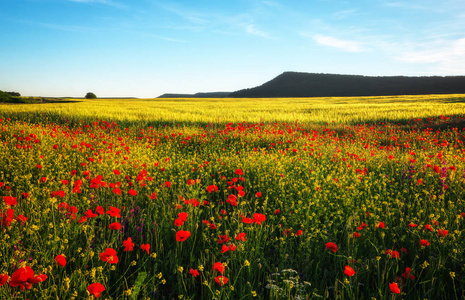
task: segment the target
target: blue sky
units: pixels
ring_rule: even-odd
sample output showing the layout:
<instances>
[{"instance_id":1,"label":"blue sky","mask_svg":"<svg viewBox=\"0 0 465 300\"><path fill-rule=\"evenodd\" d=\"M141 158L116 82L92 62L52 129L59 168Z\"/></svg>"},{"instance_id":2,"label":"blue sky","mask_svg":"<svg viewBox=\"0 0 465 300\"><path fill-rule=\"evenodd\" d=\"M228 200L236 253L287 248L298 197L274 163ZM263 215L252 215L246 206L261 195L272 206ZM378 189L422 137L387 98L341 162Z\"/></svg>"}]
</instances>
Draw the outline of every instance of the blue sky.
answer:
<instances>
[{"instance_id":1,"label":"blue sky","mask_svg":"<svg viewBox=\"0 0 465 300\"><path fill-rule=\"evenodd\" d=\"M384 76L393 75L418 76L443 75L465 75L465 0L354 0L350 1L328 0L200 0L192 1L122 0L0 0L0 90L17 91L26 96L69 96L82 97L90 90L100 97L155 97L167 92L186 93L217 91L232 91L259 85L286 71Z\"/></svg>"}]
</instances>

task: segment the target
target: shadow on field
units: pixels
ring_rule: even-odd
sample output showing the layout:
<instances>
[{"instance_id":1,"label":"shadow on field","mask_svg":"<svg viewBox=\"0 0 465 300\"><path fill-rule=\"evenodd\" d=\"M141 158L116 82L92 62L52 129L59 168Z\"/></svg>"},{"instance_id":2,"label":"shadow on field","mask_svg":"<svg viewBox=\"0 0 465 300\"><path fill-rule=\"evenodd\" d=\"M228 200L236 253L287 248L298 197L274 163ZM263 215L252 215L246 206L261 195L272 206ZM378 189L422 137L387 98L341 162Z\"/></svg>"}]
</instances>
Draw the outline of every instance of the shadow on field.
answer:
<instances>
[{"instance_id":1,"label":"shadow on field","mask_svg":"<svg viewBox=\"0 0 465 300\"><path fill-rule=\"evenodd\" d=\"M67 100L56 98L42 98L40 102L39 103L45 104L62 103L78 103L83 101L75 100Z\"/></svg>"},{"instance_id":2,"label":"shadow on field","mask_svg":"<svg viewBox=\"0 0 465 300\"><path fill-rule=\"evenodd\" d=\"M459 97L455 98L450 98L446 100L440 102L447 103L465 103L465 97Z\"/></svg>"}]
</instances>

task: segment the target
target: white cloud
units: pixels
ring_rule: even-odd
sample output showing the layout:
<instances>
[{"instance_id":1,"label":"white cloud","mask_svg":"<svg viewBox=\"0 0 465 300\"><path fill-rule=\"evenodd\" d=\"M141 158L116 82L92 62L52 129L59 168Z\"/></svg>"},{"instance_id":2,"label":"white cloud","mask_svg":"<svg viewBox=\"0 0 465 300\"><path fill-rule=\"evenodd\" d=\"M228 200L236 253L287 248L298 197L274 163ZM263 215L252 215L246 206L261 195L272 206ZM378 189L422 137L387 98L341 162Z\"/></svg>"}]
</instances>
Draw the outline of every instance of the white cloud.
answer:
<instances>
[{"instance_id":1,"label":"white cloud","mask_svg":"<svg viewBox=\"0 0 465 300\"><path fill-rule=\"evenodd\" d=\"M438 6L425 5L421 1L420 4L416 4L413 2L407 2L399 1L397 2L388 2L384 3L384 6L389 7L394 7L402 9L416 10L421 11L425 11L440 12Z\"/></svg>"},{"instance_id":2,"label":"white cloud","mask_svg":"<svg viewBox=\"0 0 465 300\"><path fill-rule=\"evenodd\" d=\"M336 12L332 14L332 17L337 20L341 20L353 15L359 12L358 11L357 9L351 9L349 10L345 10Z\"/></svg>"},{"instance_id":3,"label":"white cloud","mask_svg":"<svg viewBox=\"0 0 465 300\"><path fill-rule=\"evenodd\" d=\"M421 44L409 48L413 49L399 53L397 58L402 61L409 63L425 63L436 64L437 72L450 75L457 74L465 74L465 38L455 39L457 40L443 41L438 41L425 44Z\"/></svg>"},{"instance_id":4,"label":"white cloud","mask_svg":"<svg viewBox=\"0 0 465 300\"><path fill-rule=\"evenodd\" d=\"M315 35L311 37L318 43L318 44L331 47L337 48L347 52L362 52L367 51L362 47L362 43L355 41L344 40L329 36L319 35Z\"/></svg>"},{"instance_id":5,"label":"white cloud","mask_svg":"<svg viewBox=\"0 0 465 300\"><path fill-rule=\"evenodd\" d=\"M254 24L244 24L244 28L247 33L258 36L268 39L273 39L270 34L261 30L257 29L256 25Z\"/></svg>"},{"instance_id":6,"label":"white cloud","mask_svg":"<svg viewBox=\"0 0 465 300\"><path fill-rule=\"evenodd\" d=\"M161 8L182 18L190 22L195 24L199 24L203 25L209 23L208 15L200 13L184 7L170 3L158 3L157 5Z\"/></svg>"}]
</instances>

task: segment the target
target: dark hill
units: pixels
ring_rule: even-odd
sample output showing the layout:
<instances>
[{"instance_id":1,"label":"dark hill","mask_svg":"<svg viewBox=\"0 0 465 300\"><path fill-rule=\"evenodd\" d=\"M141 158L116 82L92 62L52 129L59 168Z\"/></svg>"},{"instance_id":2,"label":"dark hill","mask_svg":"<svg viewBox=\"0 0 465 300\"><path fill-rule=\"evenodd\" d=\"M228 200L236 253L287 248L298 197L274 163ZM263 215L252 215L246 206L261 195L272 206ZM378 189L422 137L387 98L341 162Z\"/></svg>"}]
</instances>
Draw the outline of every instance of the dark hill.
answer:
<instances>
[{"instance_id":1,"label":"dark hill","mask_svg":"<svg viewBox=\"0 0 465 300\"><path fill-rule=\"evenodd\" d=\"M320 74L312 73L284 72L284 73L258 87L240 90L229 94L229 97L243 98L248 97L315 97L338 96L367 96L400 95L437 94L446 94L465 93L465 76L452 76L440 77L441 76L425 77L388 76L380 77L376 77L356 75Z\"/></svg>"},{"instance_id":2,"label":"dark hill","mask_svg":"<svg viewBox=\"0 0 465 300\"><path fill-rule=\"evenodd\" d=\"M190 94L183 94L167 93L160 96L157 98L225 98L229 96L230 92L199 92L200 93Z\"/></svg>"}]
</instances>

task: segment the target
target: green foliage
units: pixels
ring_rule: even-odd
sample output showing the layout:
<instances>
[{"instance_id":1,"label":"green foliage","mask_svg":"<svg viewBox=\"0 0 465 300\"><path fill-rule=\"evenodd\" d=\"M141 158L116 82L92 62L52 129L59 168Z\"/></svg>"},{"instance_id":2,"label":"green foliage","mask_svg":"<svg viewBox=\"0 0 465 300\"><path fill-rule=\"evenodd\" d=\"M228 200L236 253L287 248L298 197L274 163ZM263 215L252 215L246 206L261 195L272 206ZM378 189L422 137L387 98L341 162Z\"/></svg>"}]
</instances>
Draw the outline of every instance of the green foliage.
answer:
<instances>
[{"instance_id":1,"label":"green foliage","mask_svg":"<svg viewBox=\"0 0 465 300\"><path fill-rule=\"evenodd\" d=\"M0 90L0 102L10 102L12 98L11 95L6 92Z\"/></svg>"},{"instance_id":2,"label":"green foliage","mask_svg":"<svg viewBox=\"0 0 465 300\"><path fill-rule=\"evenodd\" d=\"M18 92L5 92L12 96L16 97L20 97L22 95Z\"/></svg>"},{"instance_id":3,"label":"green foliage","mask_svg":"<svg viewBox=\"0 0 465 300\"><path fill-rule=\"evenodd\" d=\"M94 93L90 92L88 92L85 96L86 99L96 99L97 97Z\"/></svg>"}]
</instances>

